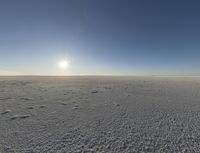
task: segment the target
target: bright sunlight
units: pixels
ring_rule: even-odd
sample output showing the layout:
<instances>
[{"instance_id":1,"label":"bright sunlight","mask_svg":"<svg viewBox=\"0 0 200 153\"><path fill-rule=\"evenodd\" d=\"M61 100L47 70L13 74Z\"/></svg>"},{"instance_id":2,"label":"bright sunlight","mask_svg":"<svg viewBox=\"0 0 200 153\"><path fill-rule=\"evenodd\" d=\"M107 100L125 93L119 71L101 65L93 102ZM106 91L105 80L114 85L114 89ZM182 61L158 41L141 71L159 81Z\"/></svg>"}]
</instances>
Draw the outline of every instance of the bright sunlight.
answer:
<instances>
[{"instance_id":1,"label":"bright sunlight","mask_svg":"<svg viewBox=\"0 0 200 153\"><path fill-rule=\"evenodd\" d=\"M63 70L66 70L69 66L69 61L65 59L61 60L58 62L58 67Z\"/></svg>"}]
</instances>

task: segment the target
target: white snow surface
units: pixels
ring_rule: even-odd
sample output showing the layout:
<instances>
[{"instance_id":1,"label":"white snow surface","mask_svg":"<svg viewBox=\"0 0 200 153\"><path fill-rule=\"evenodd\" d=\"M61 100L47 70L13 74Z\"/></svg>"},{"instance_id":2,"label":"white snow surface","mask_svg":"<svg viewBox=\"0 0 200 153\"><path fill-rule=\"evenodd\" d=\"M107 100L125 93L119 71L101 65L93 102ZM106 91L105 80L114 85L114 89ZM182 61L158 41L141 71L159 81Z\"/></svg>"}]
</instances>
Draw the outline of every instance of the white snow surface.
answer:
<instances>
[{"instance_id":1,"label":"white snow surface","mask_svg":"<svg viewBox=\"0 0 200 153\"><path fill-rule=\"evenodd\" d=\"M186 153L200 153L200 77L111 77L95 76L91 77L87 76L72 76L70 77L0 77L0 152L3 153L150 153L171 153L175 152Z\"/></svg>"}]
</instances>

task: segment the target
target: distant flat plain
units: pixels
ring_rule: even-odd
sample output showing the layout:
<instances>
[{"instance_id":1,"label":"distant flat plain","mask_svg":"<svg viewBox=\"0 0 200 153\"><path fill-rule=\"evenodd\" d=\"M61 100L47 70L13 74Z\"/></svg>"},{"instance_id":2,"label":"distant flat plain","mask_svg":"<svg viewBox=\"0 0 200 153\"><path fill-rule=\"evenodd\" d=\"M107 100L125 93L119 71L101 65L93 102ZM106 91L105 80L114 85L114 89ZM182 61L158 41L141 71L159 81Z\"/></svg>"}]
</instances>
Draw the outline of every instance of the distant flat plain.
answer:
<instances>
[{"instance_id":1,"label":"distant flat plain","mask_svg":"<svg viewBox=\"0 0 200 153\"><path fill-rule=\"evenodd\" d=\"M130 77L82 76L60 77L27 77L0 77L0 152L5 153L105 153L140 153L153 152L160 153L175 152L196 153L200 151L200 77Z\"/></svg>"}]
</instances>

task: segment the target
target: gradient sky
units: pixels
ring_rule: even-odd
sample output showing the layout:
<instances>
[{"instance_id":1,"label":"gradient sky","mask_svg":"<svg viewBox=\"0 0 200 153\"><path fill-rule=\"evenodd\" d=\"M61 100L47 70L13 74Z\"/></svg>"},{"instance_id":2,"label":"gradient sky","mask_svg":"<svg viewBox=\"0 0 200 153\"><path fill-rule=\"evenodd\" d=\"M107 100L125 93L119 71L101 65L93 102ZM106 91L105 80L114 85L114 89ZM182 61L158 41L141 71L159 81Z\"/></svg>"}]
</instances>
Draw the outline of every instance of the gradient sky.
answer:
<instances>
[{"instance_id":1,"label":"gradient sky","mask_svg":"<svg viewBox=\"0 0 200 153\"><path fill-rule=\"evenodd\" d=\"M14 75L18 74L27 75L37 74L42 75L145 75L200 75L200 0L99 0L0 0L0 75ZM57 67L57 63L61 60L67 58L70 62L70 67L64 72Z\"/></svg>"}]
</instances>

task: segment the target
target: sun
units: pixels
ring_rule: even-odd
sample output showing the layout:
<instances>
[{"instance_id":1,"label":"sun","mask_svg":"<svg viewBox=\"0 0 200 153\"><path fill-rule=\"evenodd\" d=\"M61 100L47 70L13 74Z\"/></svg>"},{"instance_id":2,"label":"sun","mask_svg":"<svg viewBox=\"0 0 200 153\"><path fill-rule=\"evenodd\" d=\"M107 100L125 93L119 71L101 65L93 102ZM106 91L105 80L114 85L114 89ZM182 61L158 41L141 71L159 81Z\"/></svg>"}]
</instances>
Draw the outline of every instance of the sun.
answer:
<instances>
[{"instance_id":1,"label":"sun","mask_svg":"<svg viewBox=\"0 0 200 153\"><path fill-rule=\"evenodd\" d=\"M63 70L66 70L69 66L69 61L64 59L62 61L61 59L58 63L58 67Z\"/></svg>"}]
</instances>

